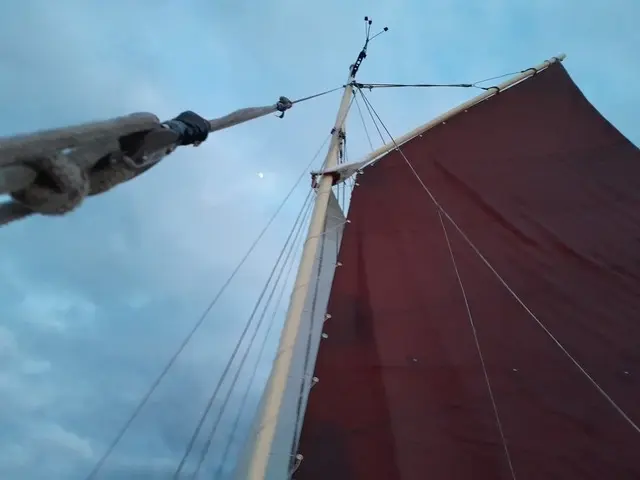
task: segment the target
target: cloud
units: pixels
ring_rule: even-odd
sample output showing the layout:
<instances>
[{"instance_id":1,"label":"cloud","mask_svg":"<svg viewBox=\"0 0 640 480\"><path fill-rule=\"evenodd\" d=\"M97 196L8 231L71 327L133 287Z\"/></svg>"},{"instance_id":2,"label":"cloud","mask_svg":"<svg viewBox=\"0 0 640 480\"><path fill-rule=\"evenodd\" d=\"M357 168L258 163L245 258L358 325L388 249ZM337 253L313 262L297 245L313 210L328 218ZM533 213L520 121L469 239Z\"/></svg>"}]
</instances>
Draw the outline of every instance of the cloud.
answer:
<instances>
[{"instance_id":1,"label":"cloud","mask_svg":"<svg viewBox=\"0 0 640 480\"><path fill-rule=\"evenodd\" d=\"M78 211L63 219L32 218L0 230L0 433L0 477L10 479L82 479L259 232L331 129L339 93L295 106L281 121L271 116L214 135L201 147L180 150L143 176L87 203ZM589 98L625 133L638 142L635 116L640 100L630 89L640 70L633 46L640 43L631 0L616 0L605 8L581 2L519 2L494 0L473 6L460 0L419 2L406 0L367 2L366 6L332 0L316 5L291 0L257 1L110 2L97 8L81 0L36 1L8 6L0 21L0 135L104 118L134 111L151 111L166 119L188 108L214 117L241 107L272 103L282 94L297 98L341 85L363 39L362 15L369 14L377 26L389 25L391 31L373 42L359 80L377 82L467 82L525 68L563 50L568 54L567 66ZM159 478L173 471L305 196L309 181L307 177L194 340L107 464L103 478ZM375 90L369 97L393 134L401 134L476 93L468 90ZM370 149L355 111L347 125L349 154L353 160ZM230 412L224 417L207 470L214 469L234 418ZM264 360L248 412L253 412L270 363ZM275 332L267 359L274 352ZM240 434L247 432L248 416Z\"/></svg>"}]
</instances>

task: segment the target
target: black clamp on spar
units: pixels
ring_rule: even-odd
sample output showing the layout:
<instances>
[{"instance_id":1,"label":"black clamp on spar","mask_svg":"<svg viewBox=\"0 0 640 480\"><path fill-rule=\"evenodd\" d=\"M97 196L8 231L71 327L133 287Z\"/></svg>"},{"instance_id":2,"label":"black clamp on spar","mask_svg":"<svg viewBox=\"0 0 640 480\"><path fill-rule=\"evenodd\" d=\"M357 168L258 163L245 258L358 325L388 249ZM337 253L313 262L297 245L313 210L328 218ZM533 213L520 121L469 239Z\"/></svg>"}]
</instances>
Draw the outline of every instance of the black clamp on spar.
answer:
<instances>
[{"instance_id":1,"label":"black clamp on spar","mask_svg":"<svg viewBox=\"0 0 640 480\"><path fill-rule=\"evenodd\" d=\"M278 118L284 118L285 112L290 109L293 105L293 101L292 103L287 97L281 96L276 104L276 110L281 113L278 116Z\"/></svg>"},{"instance_id":2,"label":"black clamp on spar","mask_svg":"<svg viewBox=\"0 0 640 480\"><path fill-rule=\"evenodd\" d=\"M178 146L185 146L190 145L197 146L206 140L209 134L209 121L192 111L185 111L174 118L159 125L154 129L137 134L121 140L121 150L124 154L123 159L129 166L137 170L147 168L156 163L165 156L170 153Z\"/></svg>"}]
</instances>

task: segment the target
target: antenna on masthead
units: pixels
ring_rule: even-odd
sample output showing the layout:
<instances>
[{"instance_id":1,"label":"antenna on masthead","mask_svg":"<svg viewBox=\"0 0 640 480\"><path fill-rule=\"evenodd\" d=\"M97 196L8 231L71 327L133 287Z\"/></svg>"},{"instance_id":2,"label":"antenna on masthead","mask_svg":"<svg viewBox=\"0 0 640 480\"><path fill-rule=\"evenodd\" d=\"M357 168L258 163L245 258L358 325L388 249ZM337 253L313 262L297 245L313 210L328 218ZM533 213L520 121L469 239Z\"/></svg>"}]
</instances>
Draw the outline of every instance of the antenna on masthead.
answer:
<instances>
[{"instance_id":1,"label":"antenna on masthead","mask_svg":"<svg viewBox=\"0 0 640 480\"><path fill-rule=\"evenodd\" d=\"M389 30L386 26L380 31L376 35L371 36L371 32L372 20L367 16L364 17L365 25L365 42L363 47L359 54L355 63L350 66L351 77L354 79L363 60L366 58L368 45L372 40L380 35L385 32Z\"/></svg>"}]
</instances>

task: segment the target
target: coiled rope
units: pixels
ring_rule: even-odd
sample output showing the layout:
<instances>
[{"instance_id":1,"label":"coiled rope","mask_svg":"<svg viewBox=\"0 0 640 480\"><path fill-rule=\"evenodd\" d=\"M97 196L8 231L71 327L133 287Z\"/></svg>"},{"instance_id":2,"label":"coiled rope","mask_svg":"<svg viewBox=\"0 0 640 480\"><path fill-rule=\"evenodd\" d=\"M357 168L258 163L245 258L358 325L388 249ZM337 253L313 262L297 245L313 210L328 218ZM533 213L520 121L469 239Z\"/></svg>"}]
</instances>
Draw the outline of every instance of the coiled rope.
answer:
<instances>
[{"instance_id":1,"label":"coiled rope","mask_svg":"<svg viewBox=\"0 0 640 480\"><path fill-rule=\"evenodd\" d=\"M33 214L52 216L65 215L77 209L87 197L103 193L142 174L176 149L180 144L178 136L151 114L135 114L113 120L11 138L0 138L0 194L9 194L10 200L0 204L0 227ZM283 96L273 106L239 110L223 118L223 123L211 121L211 130L224 128L275 112L282 118L285 112L295 104L323 96L343 88L338 87L292 101ZM141 158L141 163L131 160L134 154ZM201 142L193 142L194 147Z\"/></svg>"}]
</instances>

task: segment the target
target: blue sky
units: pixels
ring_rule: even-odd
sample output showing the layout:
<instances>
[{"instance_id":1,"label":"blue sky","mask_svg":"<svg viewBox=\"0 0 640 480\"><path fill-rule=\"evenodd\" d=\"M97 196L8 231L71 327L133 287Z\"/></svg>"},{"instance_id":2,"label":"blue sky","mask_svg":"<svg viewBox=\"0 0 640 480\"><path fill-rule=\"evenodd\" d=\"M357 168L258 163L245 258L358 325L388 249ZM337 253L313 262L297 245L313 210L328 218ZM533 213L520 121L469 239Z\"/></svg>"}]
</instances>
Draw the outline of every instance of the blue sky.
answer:
<instances>
[{"instance_id":1,"label":"blue sky","mask_svg":"<svg viewBox=\"0 0 640 480\"><path fill-rule=\"evenodd\" d=\"M594 105L637 145L640 141L637 125L640 34L634 19L640 18L640 4L635 0L584 1L520 0L450 0L324 1L319 4L289 0L182 0L86 2L29 0L5 6L0 21L0 133L5 135L147 110L166 119L188 108L213 118L240 107L270 104L281 95L297 98L340 85L363 40L362 16L371 15L379 28L387 24L391 31L374 42L359 77L362 82L468 82L526 68L560 52L567 53L566 67ZM143 177L86 203L78 212L61 219L35 217L0 230L0 477L12 480L83 478L285 195L330 130L339 97L337 93L295 107L282 121L271 116L212 136L205 145L176 152ZM107 464L100 478L155 479L172 472L309 187L302 185ZM456 90L385 90L372 93L370 99L394 134L401 134L476 93ZM350 156L354 161L369 148L355 113L348 127ZM251 394L255 405L270 364L265 362ZM213 445L219 451L229 430L230 416ZM215 458L210 459L205 470L215 469Z\"/></svg>"}]
</instances>

